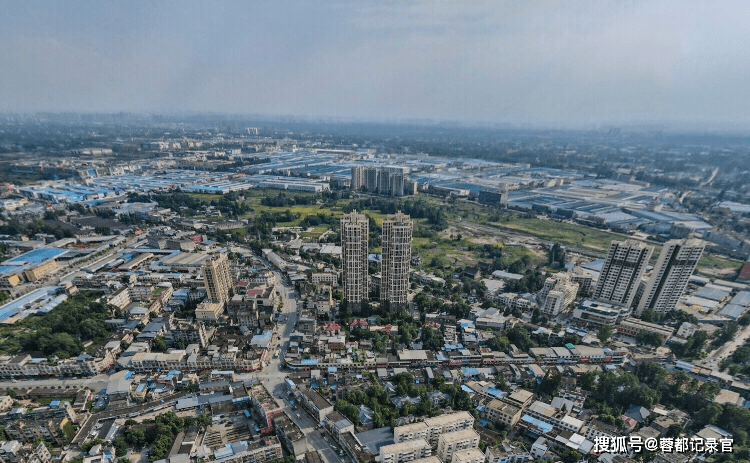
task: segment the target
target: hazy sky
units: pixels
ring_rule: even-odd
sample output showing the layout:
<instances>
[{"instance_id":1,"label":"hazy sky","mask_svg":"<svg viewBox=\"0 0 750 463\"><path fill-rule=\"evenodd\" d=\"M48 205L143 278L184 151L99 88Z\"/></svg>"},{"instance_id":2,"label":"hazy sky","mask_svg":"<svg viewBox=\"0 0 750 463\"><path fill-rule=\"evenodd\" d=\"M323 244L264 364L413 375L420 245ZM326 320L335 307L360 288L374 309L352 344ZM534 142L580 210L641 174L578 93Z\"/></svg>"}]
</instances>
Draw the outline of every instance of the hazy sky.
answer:
<instances>
[{"instance_id":1,"label":"hazy sky","mask_svg":"<svg viewBox=\"0 0 750 463\"><path fill-rule=\"evenodd\" d=\"M420 118L463 121L566 123L624 121L698 121L750 123L750 1L732 1L507 1L314 2L310 1L227 2L53 1L0 1L0 111L105 111L161 112L200 111L253 114L352 117L374 120Z\"/></svg>"}]
</instances>

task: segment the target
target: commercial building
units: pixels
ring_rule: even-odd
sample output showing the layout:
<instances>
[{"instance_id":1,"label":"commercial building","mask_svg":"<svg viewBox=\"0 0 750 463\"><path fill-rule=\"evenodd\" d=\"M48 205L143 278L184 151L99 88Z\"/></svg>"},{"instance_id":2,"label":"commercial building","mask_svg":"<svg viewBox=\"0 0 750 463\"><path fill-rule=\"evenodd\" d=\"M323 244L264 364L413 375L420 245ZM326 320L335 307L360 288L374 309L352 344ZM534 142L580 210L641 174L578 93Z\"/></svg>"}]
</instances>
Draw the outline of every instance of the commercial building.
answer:
<instances>
[{"instance_id":1,"label":"commercial building","mask_svg":"<svg viewBox=\"0 0 750 463\"><path fill-rule=\"evenodd\" d=\"M635 338L641 331L644 331L658 334L662 340L662 344L666 342L671 337L674 332L674 328L667 326L646 322L636 318L627 317L621 321L617 327L617 332L624 335Z\"/></svg>"},{"instance_id":2,"label":"commercial building","mask_svg":"<svg viewBox=\"0 0 750 463\"><path fill-rule=\"evenodd\" d=\"M465 429L447 433L439 435L436 455L444 462L448 462L452 461L454 453L462 450L471 449L478 449L480 438L477 432L473 429Z\"/></svg>"},{"instance_id":3,"label":"commercial building","mask_svg":"<svg viewBox=\"0 0 750 463\"><path fill-rule=\"evenodd\" d=\"M418 440L408 441L391 445L384 446L380 448L380 463L404 463L413 461L419 459L430 457L432 453L432 447L423 439L416 439Z\"/></svg>"},{"instance_id":4,"label":"commercial building","mask_svg":"<svg viewBox=\"0 0 750 463\"><path fill-rule=\"evenodd\" d=\"M623 319L629 313L629 309L616 306L602 302L597 302L586 300L580 303L573 311L573 316L571 320L574 325L596 329L600 328L605 325L613 326Z\"/></svg>"},{"instance_id":5,"label":"commercial building","mask_svg":"<svg viewBox=\"0 0 750 463\"><path fill-rule=\"evenodd\" d=\"M632 303L640 281L645 271L654 248L641 241L629 239L623 242L612 241L599 278L594 294L594 299L619 305L630 307Z\"/></svg>"},{"instance_id":6,"label":"commercial building","mask_svg":"<svg viewBox=\"0 0 750 463\"><path fill-rule=\"evenodd\" d=\"M369 221L368 217L355 211L344 215L341 222L342 256L343 275L344 297L352 311L358 311L363 303L367 302L369 294L368 255Z\"/></svg>"},{"instance_id":7,"label":"commercial building","mask_svg":"<svg viewBox=\"0 0 750 463\"><path fill-rule=\"evenodd\" d=\"M653 310L657 312L668 312L674 309L702 255L706 244L696 239L684 239L682 240L671 240L664 244L654 269L646 284L645 289L637 306L637 313L641 314L644 310Z\"/></svg>"},{"instance_id":8,"label":"commercial building","mask_svg":"<svg viewBox=\"0 0 750 463\"><path fill-rule=\"evenodd\" d=\"M403 307L407 302L407 295L409 287L409 273L411 257L411 248L413 228L413 222L410 217L400 212L390 215L383 221L382 248L382 275L380 291L380 299L383 306L392 308Z\"/></svg>"},{"instance_id":9,"label":"commercial building","mask_svg":"<svg viewBox=\"0 0 750 463\"><path fill-rule=\"evenodd\" d=\"M35 282L45 277L55 271L58 267L58 263L54 260L49 260L32 267L24 270L23 274L26 280L30 282Z\"/></svg>"},{"instance_id":10,"label":"commercial building","mask_svg":"<svg viewBox=\"0 0 750 463\"><path fill-rule=\"evenodd\" d=\"M218 256L205 262L202 267L203 276L206 288L208 299L212 302L219 303L223 306L230 299L234 284L227 255L221 252Z\"/></svg>"},{"instance_id":11,"label":"commercial building","mask_svg":"<svg viewBox=\"0 0 750 463\"><path fill-rule=\"evenodd\" d=\"M507 204L508 192L504 190L480 190L478 198L478 202L491 205L499 206L503 206Z\"/></svg>"}]
</instances>

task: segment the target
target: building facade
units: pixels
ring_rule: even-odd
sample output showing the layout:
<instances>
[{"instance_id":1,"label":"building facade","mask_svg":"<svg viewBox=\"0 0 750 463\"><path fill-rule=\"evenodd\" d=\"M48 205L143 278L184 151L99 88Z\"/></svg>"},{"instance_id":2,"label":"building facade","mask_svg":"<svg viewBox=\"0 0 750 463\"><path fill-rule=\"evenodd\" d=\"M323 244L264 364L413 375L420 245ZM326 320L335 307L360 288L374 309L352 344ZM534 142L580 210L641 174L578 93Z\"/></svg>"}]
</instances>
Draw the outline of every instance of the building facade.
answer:
<instances>
[{"instance_id":1,"label":"building facade","mask_svg":"<svg viewBox=\"0 0 750 463\"><path fill-rule=\"evenodd\" d=\"M203 276L208 298L212 302L224 304L231 298L234 282L232 277L228 258L225 252L216 257L206 262L202 268Z\"/></svg>"},{"instance_id":2,"label":"building facade","mask_svg":"<svg viewBox=\"0 0 750 463\"><path fill-rule=\"evenodd\" d=\"M355 211L343 216L341 223L342 255L344 297L352 311L358 311L363 303L367 302L369 294L368 255L369 231L369 217Z\"/></svg>"}]
</instances>

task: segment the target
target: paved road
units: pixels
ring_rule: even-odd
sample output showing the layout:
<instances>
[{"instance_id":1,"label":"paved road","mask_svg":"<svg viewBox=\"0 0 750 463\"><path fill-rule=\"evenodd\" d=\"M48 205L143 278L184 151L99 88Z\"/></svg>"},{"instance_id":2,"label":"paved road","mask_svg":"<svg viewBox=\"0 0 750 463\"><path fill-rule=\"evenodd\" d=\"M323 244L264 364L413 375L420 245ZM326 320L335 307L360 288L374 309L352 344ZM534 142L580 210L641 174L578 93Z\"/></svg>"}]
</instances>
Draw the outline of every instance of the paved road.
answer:
<instances>
[{"instance_id":1,"label":"paved road","mask_svg":"<svg viewBox=\"0 0 750 463\"><path fill-rule=\"evenodd\" d=\"M735 335L733 339L710 353L706 358L697 363L707 368L714 369L718 369L721 361L733 353L747 341L750 337L750 325L741 328Z\"/></svg>"},{"instance_id":2,"label":"paved road","mask_svg":"<svg viewBox=\"0 0 750 463\"><path fill-rule=\"evenodd\" d=\"M290 335L293 331L298 318L297 309L301 302L295 290L271 264L261 257L260 260L275 273L277 286L283 289L283 305L278 327L278 331L280 338L278 344L278 356L274 358L273 354L267 366L260 372L251 374L252 379L260 380L273 395L276 401L300 428L306 436L308 450L319 450L325 463L340 463L344 459L339 456L338 450L332 448L333 437L326 433L327 442L321 435L321 430L316 428L319 423L300 407L294 411L288 399L288 389L284 381L287 373L281 370L281 362L284 356ZM337 449L341 448L338 444L334 444Z\"/></svg>"}]
</instances>

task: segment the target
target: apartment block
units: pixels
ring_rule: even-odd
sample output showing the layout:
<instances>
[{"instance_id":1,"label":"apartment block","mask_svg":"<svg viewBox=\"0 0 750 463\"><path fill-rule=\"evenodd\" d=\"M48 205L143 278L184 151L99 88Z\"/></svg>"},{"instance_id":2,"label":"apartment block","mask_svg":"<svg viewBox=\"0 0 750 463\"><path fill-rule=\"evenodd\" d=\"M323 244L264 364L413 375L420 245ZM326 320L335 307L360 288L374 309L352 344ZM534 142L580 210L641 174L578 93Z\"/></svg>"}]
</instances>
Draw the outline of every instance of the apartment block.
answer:
<instances>
[{"instance_id":1,"label":"apartment block","mask_svg":"<svg viewBox=\"0 0 750 463\"><path fill-rule=\"evenodd\" d=\"M450 463L485 463L485 456L483 452L477 448L468 448L470 449L461 450L454 452Z\"/></svg>"},{"instance_id":2,"label":"apartment block","mask_svg":"<svg viewBox=\"0 0 750 463\"><path fill-rule=\"evenodd\" d=\"M569 307L575 299L579 288L578 284L573 282L568 274L564 273L559 273L546 279L543 288L539 292L537 298L542 312L553 316L557 315Z\"/></svg>"},{"instance_id":3,"label":"apartment block","mask_svg":"<svg viewBox=\"0 0 750 463\"><path fill-rule=\"evenodd\" d=\"M520 419L522 415L523 409L516 405L495 399L488 404L486 410L487 417L490 421L508 426L514 426Z\"/></svg>"},{"instance_id":4,"label":"apartment block","mask_svg":"<svg viewBox=\"0 0 750 463\"><path fill-rule=\"evenodd\" d=\"M420 439L429 440L431 434L430 429L425 422L417 422L410 424L394 427L394 442L398 443Z\"/></svg>"},{"instance_id":5,"label":"apartment block","mask_svg":"<svg viewBox=\"0 0 750 463\"><path fill-rule=\"evenodd\" d=\"M477 432L473 429L465 429L458 431L441 434L439 437L436 455L444 462L452 461L453 456L455 452L468 449L478 449L480 438Z\"/></svg>"},{"instance_id":6,"label":"apartment block","mask_svg":"<svg viewBox=\"0 0 750 463\"><path fill-rule=\"evenodd\" d=\"M441 415L435 417L425 418L424 423L429 427L430 431L428 442L434 447L438 445L438 439L441 434L468 429L473 429L474 418L469 412L463 411L454 413Z\"/></svg>"},{"instance_id":7,"label":"apartment block","mask_svg":"<svg viewBox=\"0 0 750 463\"><path fill-rule=\"evenodd\" d=\"M384 446L380 448L380 463L404 463L432 456L432 449L428 442L423 439L416 439L418 440L408 441L391 445Z\"/></svg>"}]
</instances>

